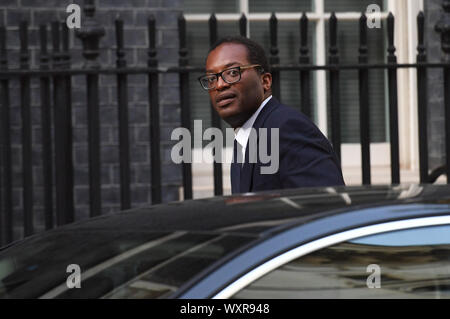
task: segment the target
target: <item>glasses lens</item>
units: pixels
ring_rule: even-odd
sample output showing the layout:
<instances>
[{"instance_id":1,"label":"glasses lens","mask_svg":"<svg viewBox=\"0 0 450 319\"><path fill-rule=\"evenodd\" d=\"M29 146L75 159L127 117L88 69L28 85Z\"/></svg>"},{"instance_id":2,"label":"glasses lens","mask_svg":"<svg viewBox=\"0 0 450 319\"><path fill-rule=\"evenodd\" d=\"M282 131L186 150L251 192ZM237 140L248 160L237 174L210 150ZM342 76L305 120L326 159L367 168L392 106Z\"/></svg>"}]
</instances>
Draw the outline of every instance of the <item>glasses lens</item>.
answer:
<instances>
[{"instance_id":1,"label":"glasses lens","mask_svg":"<svg viewBox=\"0 0 450 319\"><path fill-rule=\"evenodd\" d=\"M205 89L211 89L215 87L216 80L216 76L214 75L210 75L212 76L202 76L204 77L200 78L200 81L202 85Z\"/></svg>"},{"instance_id":2,"label":"glasses lens","mask_svg":"<svg viewBox=\"0 0 450 319\"><path fill-rule=\"evenodd\" d=\"M227 83L234 83L240 80L240 76L241 76L239 68L231 68L233 69L225 70L222 74L222 75L224 79Z\"/></svg>"}]
</instances>

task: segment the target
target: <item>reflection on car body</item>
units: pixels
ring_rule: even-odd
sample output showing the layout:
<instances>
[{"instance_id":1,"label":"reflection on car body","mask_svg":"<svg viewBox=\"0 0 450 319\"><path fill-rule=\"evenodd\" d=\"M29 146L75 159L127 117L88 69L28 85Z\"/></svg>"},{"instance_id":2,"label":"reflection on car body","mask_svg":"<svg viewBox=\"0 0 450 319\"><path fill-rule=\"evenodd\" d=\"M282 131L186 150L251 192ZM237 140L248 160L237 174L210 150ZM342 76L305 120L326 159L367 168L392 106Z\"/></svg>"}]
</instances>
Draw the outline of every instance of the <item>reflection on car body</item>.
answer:
<instances>
[{"instance_id":1,"label":"reflection on car body","mask_svg":"<svg viewBox=\"0 0 450 319\"><path fill-rule=\"evenodd\" d=\"M28 238L0 250L0 297L7 298L449 298L450 289L450 187L443 185L401 185L397 186L370 186L285 190L188 201L140 208L83 221ZM66 269L71 263L81 267L81 288L69 288L66 283L68 275ZM368 283L368 265L378 265L380 272L380 288L369 288Z\"/></svg>"}]
</instances>

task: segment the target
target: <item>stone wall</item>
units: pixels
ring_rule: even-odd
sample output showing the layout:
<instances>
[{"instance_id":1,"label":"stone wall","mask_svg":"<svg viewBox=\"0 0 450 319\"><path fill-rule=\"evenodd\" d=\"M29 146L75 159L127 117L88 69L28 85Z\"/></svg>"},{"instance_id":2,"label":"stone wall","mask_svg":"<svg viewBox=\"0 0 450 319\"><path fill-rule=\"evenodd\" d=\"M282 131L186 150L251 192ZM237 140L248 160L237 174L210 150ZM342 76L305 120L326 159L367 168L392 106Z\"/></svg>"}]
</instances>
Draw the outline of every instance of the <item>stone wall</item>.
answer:
<instances>
[{"instance_id":1,"label":"stone wall","mask_svg":"<svg viewBox=\"0 0 450 319\"><path fill-rule=\"evenodd\" d=\"M148 42L147 19L150 13L155 16L157 32L156 36L157 56L160 66L172 66L178 64L177 17L180 12L180 0L97 0L96 17L106 30L106 35L101 39L99 60L103 67L114 66L116 62L114 21L118 16L124 20L126 57L129 66L146 66ZM148 91L148 80L146 75L132 75L128 80L131 174L131 198L133 207L144 206L151 203ZM21 20L29 20L30 38L31 67L39 67L38 30L40 24L46 23L50 32L50 21L64 21L68 15L65 11L68 4L75 3L82 5L83 0L0 0L0 24L7 26L8 62L10 67L17 67L19 60L19 46L18 25ZM118 140L118 114L116 76L102 75L100 79L100 100L102 187L102 214L120 210L120 186ZM170 134L173 128L180 125L180 116L178 86L178 74L160 74L159 81L159 96L161 123L162 193L164 202L179 200L179 188L181 184L181 167L172 163L170 156L171 145ZM75 76L72 81L74 190L75 212L75 221L89 217L89 197L86 100L86 82L84 76ZM13 168L14 240L22 237L23 228L21 128L20 99L18 80L10 81ZM33 169L35 227L38 232L43 229L44 219L42 156L40 117L40 93L38 79L32 81ZM83 67L82 46L80 40L76 38L74 30L70 30L70 50L73 67ZM48 44L51 53L51 37L49 31Z\"/></svg>"}]
</instances>

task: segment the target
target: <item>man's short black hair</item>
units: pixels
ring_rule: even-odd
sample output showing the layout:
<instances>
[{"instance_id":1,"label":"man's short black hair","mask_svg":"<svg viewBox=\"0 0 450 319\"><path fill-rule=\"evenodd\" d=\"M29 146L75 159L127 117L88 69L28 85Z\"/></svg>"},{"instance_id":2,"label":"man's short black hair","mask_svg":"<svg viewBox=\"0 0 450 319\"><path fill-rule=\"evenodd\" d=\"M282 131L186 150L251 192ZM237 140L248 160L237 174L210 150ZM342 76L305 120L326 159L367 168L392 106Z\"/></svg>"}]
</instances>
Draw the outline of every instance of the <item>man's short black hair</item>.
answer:
<instances>
[{"instance_id":1,"label":"man's short black hair","mask_svg":"<svg viewBox=\"0 0 450 319\"><path fill-rule=\"evenodd\" d=\"M210 49L207 55L216 48L221 45L225 43L231 43L240 44L244 45L247 49L248 53L248 59L251 64L258 64L262 66L263 72L270 72L270 66L264 50L258 43L245 37L239 36L229 36L219 39Z\"/></svg>"}]
</instances>

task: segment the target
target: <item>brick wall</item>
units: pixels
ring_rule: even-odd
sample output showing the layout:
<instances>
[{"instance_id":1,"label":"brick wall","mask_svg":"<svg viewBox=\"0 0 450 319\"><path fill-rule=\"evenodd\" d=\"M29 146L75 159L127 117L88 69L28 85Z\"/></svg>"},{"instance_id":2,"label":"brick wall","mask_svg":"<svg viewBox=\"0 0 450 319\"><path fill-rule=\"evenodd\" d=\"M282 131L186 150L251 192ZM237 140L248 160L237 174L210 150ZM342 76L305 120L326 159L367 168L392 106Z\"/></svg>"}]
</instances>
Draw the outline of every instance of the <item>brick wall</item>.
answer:
<instances>
[{"instance_id":1,"label":"brick wall","mask_svg":"<svg viewBox=\"0 0 450 319\"><path fill-rule=\"evenodd\" d=\"M157 56L160 66L176 65L178 61L177 18L180 11L180 0L97 0L96 17L106 30L106 34L100 42L100 55L99 60L103 66L114 66L116 62L114 20L120 16L125 22L125 36L126 58L129 66L146 66L148 41L147 26L147 18L151 12L155 16L157 32L156 36ZM129 75L129 118L130 124L131 194L133 207L151 204L148 93L148 81L145 75ZM65 11L67 5L71 3L82 4L82 0L0 0L0 24L7 25L8 61L11 67L17 66L19 45L18 26L20 20L27 19L30 27L30 37L31 65L36 68L39 62L38 39L38 26L55 20L64 21L67 15ZM120 185L119 171L117 101L116 77L101 75L100 80L100 101L102 180L102 195L103 213L120 210ZM171 130L180 125L180 115L178 89L178 76L174 74L162 74L159 78L159 87L161 126L163 202L179 200L179 187L181 183L181 167L172 163L170 159L170 150L173 143L170 139ZM74 198L76 209L76 221L89 216L89 205L86 96L86 82L84 76L75 76L72 81L73 121ZM18 81L11 81L10 86L13 164L15 240L22 236L23 205L22 200L21 133L20 98ZM42 145L41 141L39 84L37 79L32 79L33 164L34 203L35 225L37 231L43 230L43 200ZM81 42L75 36L74 31L70 29L70 49L73 67L82 67L83 63ZM51 48L51 38L49 33L49 48Z\"/></svg>"},{"instance_id":2,"label":"brick wall","mask_svg":"<svg viewBox=\"0 0 450 319\"><path fill-rule=\"evenodd\" d=\"M443 75L442 69L429 69L428 74L428 122L429 168L433 169L445 163L445 127L443 87ZM428 58L429 62L440 62L443 55L441 48L440 34L435 31L435 25L439 20L443 11L441 4L443 0L424 0L425 10L425 38Z\"/></svg>"}]
</instances>

